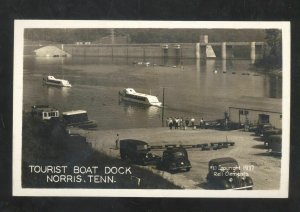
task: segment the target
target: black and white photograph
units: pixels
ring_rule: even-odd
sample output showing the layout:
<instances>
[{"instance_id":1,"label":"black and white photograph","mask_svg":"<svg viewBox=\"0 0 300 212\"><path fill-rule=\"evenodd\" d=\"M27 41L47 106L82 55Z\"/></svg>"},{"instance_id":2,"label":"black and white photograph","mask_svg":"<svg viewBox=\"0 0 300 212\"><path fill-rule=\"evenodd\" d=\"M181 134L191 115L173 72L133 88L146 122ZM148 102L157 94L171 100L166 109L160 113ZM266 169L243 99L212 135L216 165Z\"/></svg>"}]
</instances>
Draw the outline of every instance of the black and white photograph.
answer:
<instances>
[{"instance_id":1,"label":"black and white photograph","mask_svg":"<svg viewBox=\"0 0 300 212\"><path fill-rule=\"evenodd\" d=\"M170 197L208 197L287 198L289 182L290 118L290 22L230 22L218 21L212 22L190 21L102 21L16 20L14 29L13 140L13 196L20 196Z\"/></svg>"}]
</instances>

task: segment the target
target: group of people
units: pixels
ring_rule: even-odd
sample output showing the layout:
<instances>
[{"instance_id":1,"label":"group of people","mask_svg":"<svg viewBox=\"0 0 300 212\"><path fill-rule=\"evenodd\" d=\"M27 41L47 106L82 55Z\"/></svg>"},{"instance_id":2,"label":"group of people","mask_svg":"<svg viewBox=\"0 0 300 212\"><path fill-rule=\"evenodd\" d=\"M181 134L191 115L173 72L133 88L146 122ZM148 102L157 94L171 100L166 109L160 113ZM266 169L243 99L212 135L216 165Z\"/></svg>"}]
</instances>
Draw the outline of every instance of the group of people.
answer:
<instances>
[{"instance_id":1,"label":"group of people","mask_svg":"<svg viewBox=\"0 0 300 212\"><path fill-rule=\"evenodd\" d=\"M189 119L189 118L184 119L182 118L174 117L170 117L166 119L166 126L167 126L172 130L174 126L174 129L187 129L185 128L190 127L195 128L196 127L195 122L195 118L193 118L193 117ZM204 122L203 118L201 118L200 123L200 129L203 125L204 127Z\"/></svg>"}]
</instances>

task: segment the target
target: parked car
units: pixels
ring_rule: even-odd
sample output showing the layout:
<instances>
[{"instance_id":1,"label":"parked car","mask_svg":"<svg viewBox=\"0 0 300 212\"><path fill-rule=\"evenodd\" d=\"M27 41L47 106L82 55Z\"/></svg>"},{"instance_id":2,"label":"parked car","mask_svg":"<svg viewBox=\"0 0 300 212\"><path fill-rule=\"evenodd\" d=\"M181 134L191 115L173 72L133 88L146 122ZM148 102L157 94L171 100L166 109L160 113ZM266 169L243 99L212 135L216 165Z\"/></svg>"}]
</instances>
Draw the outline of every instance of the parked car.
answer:
<instances>
[{"instance_id":1,"label":"parked car","mask_svg":"<svg viewBox=\"0 0 300 212\"><path fill-rule=\"evenodd\" d=\"M224 120L226 119L216 119L218 120L210 121L205 121L204 124L204 128L206 129L210 129L227 130L233 130L240 129L241 127L239 123L233 122L229 120L227 121Z\"/></svg>"},{"instance_id":2,"label":"parked car","mask_svg":"<svg viewBox=\"0 0 300 212\"><path fill-rule=\"evenodd\" d=\"M281 155L282 151L282 136L280 135L272 135L268 137L265 145L268 147L270 153L272 154Z\"/></svg>"},{"instance_id":3,"label":"parked car","mask_svg":"<svg viewBox=\"0 0 300 212\"><path fill-rule=\"evenodd\" d=\"M134 163L141 165L156 165L156 164L160 159L160 157L155 155L150 152L149 144L145 142L140 140L130 139L123 139L125 140L120 140L120 155L122 160L126 160L128 159L132 161Z\"/></svg>"},{"instance_id":4,"label":"parked car","mask_svg":"<svg viewBox=\"0 0 300 212\"><path fill-rule=\"evenodd\" d=\"M280 129L272 128L274 129L268 129L263 131L263 135L262 136L264 141L266 142L267 138L272 135L278 135L282 134L282 130Z\"/></svg>"},{"instance_id":5,"label":"parked car","mask_svg":"<svg viewBox=\"0 0 300 212\"><path fill-rule=\"evenodd\" d=\"M188 158L188 155L187 150L181 147L172 147L174 148L169 148L163 152L163 155L161 159L157 165L157 168L163 170L169 171L171 173L177 172L182 170L187 171L189 171L192 167L190 162Z\"/></svg>"},{"instance_id":6,"label":"parked car","mask_svg":"<svg viewBox=\"0 0 300 212\"><path fill-rule=\"evenodd\" d=\"M205 121L204 124L204 128L207 129L215 129L221 126L221 123L219 121L215 120L216 121Z\"/></svg>"},{"instance_id":7,"label":"parked car","mask_svg":"<svg viewBox=\"0 0 300 212\"><path fill-rule=\"evenodd\" d=\"M244 189L251 190L253 187L253 182L250 176L245 172L241 173L240 170L238 163L235 159L229 157L225 157L223 158L219 158L210 160L208 166L208 168L207 181L215 186L216 186L222 189L231 189L240 190Z\"/></svg>"},{"instance_id":8,"label":"parked car","mask_svg":"<svg viewBox=\"0 0 300 212\"><path fill-rule=\"evenodd\" d=\"M258 124L257 129L256 127L255 135L258 136L263 136L263 132L267 130L273 129L274 128L271 124L267 123L263 123L265 124Z\"/></svg>"}]
</instances>

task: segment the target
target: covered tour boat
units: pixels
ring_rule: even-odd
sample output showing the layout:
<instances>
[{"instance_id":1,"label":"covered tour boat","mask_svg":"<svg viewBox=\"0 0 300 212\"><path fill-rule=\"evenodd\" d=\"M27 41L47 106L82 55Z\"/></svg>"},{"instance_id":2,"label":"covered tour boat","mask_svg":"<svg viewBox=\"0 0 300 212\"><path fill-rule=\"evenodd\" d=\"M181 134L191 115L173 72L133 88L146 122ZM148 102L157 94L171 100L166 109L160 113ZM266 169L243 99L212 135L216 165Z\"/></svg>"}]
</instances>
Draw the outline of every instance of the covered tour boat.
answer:
<instances>
[{"instance_id":1,"label":"covered tour boat","mask_svg":"<svg viewBox=\"0 0 300 212\"><path fill-rule=\"evenodd\" d=\"M120 91L119 90L119 95L122 100L127 101L144 104L152 106L156 106L161 107L162 105L161 101L160 103L157 97L152 95L145 94L136 92L133 88L126 88Z\"/></svg>"},{"instance_id":2,"label":"covered tour boat","mask_svg":"<svg viewBox=\"0 0 300 212\"><path fill-rule=\"evenodd\" d=\"M48 85L58 86L63 87L72 87L72 86L69 82L68 80L60 79L58 79L53 76L47 76L46 80L44 77L43 79L44 83Z\"/></svg>"},{"instance_id":3,"label":"covered tour boat","mask_svg":"<svg viewBox=\"0 0 300 212\"><path fill-rule=\"evenodd\" d=\"M67 126L83 128L85 129L92 128L96 128L97 126L97 125L96 121L90 120L89 119L86 110L73 110L71 111L67 111L62 113L62 119L65 123Z\"/></svg>"}]
</instances>

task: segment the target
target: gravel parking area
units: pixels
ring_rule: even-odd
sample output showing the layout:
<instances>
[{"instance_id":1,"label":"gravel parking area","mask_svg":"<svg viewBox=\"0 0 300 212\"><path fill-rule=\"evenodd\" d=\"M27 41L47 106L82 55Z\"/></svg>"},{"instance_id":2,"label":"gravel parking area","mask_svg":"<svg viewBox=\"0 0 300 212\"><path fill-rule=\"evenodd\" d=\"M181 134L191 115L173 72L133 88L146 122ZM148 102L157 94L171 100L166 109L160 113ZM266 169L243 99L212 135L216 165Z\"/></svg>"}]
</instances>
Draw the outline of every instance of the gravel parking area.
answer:
<instances>
[{"instance_id":1,"label":"gravel parking area","mask_svg":"<svg viewBox=\"0 0 300 212\"><path fill-rule=\"evenodd\" d=\"M99 151L105 152L114 157L120 158L119 151L115 149L115 141L117 133L120 135L120 139L128 139L128 138L144 140L151 145L180 144L198 144L216 142L223 142L227 140L231 142L235 142L235 145L227 148L216 150L202 151L199 149L188 149L189 159L192 165L192 169L188 172L183 172L172 174L156 170L155 167L147 167L150 169L168 179L183 188L194 189L214 189L206 181L206 176L208 172L208 163L211 159L223 157L231 157L236 159L243 170L248 172L252 178L254 183L253 189L258 190L275 190L279 189L280 183L280 179L281 161L280 157L271 156L264 147L262 141L252 133L238 130L230 131L222 131L207 129L199 129L195 130L191 129L183 130L170 130L167 128L140 128L136 129L100 130L88 131L75 129L71 129L71 132L79 133L86 136L93 148ZM153 154L162 155L162 150L153 150Z\"/></svg>"}]
</instances>

